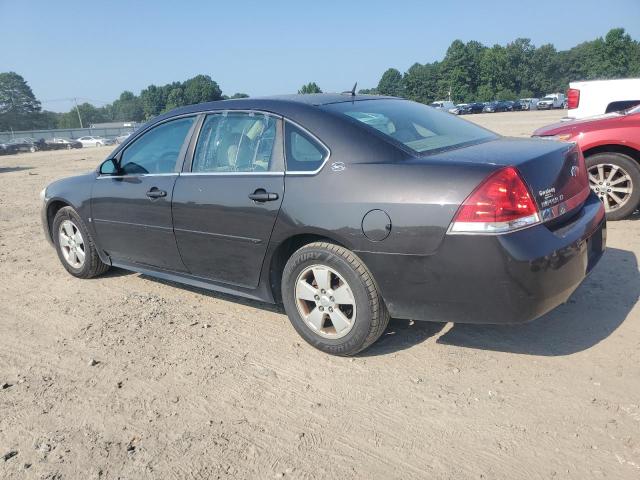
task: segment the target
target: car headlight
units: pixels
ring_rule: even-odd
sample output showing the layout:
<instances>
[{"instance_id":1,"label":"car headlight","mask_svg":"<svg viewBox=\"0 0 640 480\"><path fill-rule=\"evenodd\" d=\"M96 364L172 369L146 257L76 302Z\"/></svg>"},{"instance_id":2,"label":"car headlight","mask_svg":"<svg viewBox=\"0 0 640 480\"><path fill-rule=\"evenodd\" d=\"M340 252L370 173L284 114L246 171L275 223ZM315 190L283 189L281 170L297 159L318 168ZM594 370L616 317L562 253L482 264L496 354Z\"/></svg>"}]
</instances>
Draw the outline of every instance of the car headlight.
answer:
<instances>
[{"instance_id":1,"label":"car headlight","mask_svg":"<svg viewBox=\"0 0 640 480\"><path fill-rule=\"evenodd\" d=\"M40 199L40 200L44 202L46 198L46 187L42 189L39 195Z\"/></svg>"}]
</instances>

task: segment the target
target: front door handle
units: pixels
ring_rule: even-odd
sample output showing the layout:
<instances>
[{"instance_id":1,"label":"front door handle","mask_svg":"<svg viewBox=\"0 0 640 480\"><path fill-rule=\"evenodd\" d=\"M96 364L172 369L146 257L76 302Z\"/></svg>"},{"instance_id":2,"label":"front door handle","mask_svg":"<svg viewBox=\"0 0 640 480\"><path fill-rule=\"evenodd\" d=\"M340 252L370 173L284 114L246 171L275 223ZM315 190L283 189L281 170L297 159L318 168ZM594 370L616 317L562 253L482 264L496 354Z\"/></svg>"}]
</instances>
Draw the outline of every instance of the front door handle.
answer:
<instances>
[{"instance_id":1,"label":"front door handle","mask_svg":"<svg viewBox=\"0 0 640 480\"><path fill-rule=\"evenodd\" d=\"M273 201L278 200L279 196L277 193L269 192L261 188L252 193L247 196L252 200L258 202L262 202Z\"/></svg>"},{"instance_id":2,"label":"front door handle","mask_svg":"<svg viewBox=\"0 0 640 480\"><path fill-rule=\"evenodd\" d=\"M161 190L156 187L152 187L146 194L148 198L153 199L165 197L167 196L167 192L163 190Z\"/></svg>"}]
</instances>

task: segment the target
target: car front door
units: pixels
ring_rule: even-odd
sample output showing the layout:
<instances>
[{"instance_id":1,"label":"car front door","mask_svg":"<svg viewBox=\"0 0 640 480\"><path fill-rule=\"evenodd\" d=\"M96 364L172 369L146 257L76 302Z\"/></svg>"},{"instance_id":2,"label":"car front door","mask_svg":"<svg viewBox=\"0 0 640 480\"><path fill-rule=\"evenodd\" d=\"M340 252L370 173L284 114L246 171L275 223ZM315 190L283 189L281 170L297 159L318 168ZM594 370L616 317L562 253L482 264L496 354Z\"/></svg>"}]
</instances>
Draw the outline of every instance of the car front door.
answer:
<instances>
[{"instance_id":1,"label":"car front door","mask_svg":"<svg viewBox=\"0 0 640 480\"><path fill-rule=\"evenodd\" d=\"M185 162L185 171L177 178L173 198L173 218L175 235L182 258L189 272L196 276L219 282L250 288L258 286L262 264L284 193L284 166L281 136L281 120L273 115L256 112L223 112L208 114L204 119L190 161Z\"/></svg>"},{"instance_id":2,"label":"car front door","mask_svg":"<svg viewBox=\"0 0 640 480\"><path fill-rule=\"evenodd\" d=\"M139 264L174 271L184 271L184 265L180 259L173 232L171 204L173 190L197 117L191 116L166 121L152 128L137 139L117 156L114 171L99 175L96 180L92 192L92 216L98 244L116 263L121 262Z\"/></svg>"}]
</instances>

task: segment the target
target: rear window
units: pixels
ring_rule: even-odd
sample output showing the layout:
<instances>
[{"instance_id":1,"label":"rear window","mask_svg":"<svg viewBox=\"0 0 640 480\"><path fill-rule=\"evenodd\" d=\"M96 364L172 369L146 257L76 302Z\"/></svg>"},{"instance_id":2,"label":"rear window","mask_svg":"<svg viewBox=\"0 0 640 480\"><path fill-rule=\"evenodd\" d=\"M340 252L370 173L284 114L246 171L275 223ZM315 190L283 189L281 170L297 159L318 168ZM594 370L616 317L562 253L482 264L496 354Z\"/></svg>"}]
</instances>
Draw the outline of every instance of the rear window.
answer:
<instances>
[{"instance_id":1,"label":"rear window","mask_svg":"<svg viewBox=\"0 0 640 480\"><path fill-rule=\"evenodd\" d=\"M400 143L417 153L426 153L463 146L488 140L497 137L493 133L448 113L430 108L422 104L401 100L364 100L331 104L323 106L328 110L338 112L353 119L382 134L393 141Z\"/></svg>"}]
</instances>

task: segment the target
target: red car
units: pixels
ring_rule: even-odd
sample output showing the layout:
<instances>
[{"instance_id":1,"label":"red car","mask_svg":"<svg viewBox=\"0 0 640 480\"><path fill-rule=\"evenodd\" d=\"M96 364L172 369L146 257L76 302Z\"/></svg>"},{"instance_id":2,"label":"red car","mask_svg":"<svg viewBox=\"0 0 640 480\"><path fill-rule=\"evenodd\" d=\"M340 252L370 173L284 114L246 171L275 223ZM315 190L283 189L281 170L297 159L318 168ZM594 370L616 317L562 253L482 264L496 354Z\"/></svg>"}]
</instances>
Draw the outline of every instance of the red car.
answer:
<instances>
[{"instance_id":1,"label":"red car","mask_svg":"<svg viewBox=\"0 0 640 480\"><path fill-rule=\"evenodd\" d=\"M545 137L577 143L585 158L591 188L604 203L608 220L619 220L632 214L640 204L640 105L629 110L580 120L561 122L534 131L533 137Z\"/></svg>"}]
</instances>

